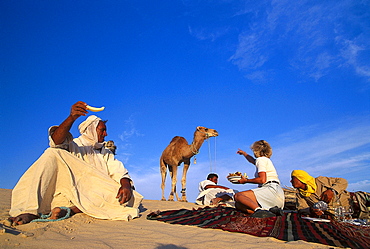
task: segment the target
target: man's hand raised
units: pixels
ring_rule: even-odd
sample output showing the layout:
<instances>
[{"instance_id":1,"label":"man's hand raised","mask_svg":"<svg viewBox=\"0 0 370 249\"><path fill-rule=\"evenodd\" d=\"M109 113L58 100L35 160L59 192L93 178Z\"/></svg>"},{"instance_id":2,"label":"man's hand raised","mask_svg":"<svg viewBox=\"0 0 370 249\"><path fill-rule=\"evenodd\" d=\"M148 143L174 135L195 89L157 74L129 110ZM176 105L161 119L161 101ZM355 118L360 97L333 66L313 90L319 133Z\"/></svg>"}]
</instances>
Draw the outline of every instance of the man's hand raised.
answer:
<instances>
[{"instance_id":1,"label":"man's hand raised","mask_svg":"<svg viewBox=\"0 0 370 249\"><path fill-rule=\"evenodd\" d=\"M56 145L62 144L65 140L75 120L81 116L86 116L87 112L86 107L87 104L81 101L77 101L71 108L70 115L60 124L58 128L57 127L52 135L52 139Z\"/></svg>"},{"instance_id":2,"label":"man's hand raised","mask_svg":"<svg viewBox=\"0 0 370 249\"><path fill-rule=\"evenodd\" d=\"M86 115L88 112L86 108L87 104L85 102L79 101L78 102L77 102L71 107L70 116L75 120L81 116L86 116Z\"/></svg>"}]
</instances>

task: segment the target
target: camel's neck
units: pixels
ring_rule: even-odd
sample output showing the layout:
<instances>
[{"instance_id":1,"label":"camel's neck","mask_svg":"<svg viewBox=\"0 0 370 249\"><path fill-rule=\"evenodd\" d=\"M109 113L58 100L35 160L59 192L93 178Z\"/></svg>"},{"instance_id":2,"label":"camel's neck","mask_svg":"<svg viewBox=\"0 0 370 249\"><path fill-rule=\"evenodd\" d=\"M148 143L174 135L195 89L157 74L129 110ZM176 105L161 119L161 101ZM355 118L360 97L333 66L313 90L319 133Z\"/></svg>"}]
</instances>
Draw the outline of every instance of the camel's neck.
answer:
<instances>
[{"instance_id":1,"label":"camel's neck","mask_svg":"<svg viewBox=\"0 0 370 249\"><path fill-rule=\"evenodd\" d=\"M194 137L192 143L190 145L190 149L192 153L193 154L198 154L200 148L204 142L204 141L206 138L205 134L199 132L195 132L194 135Z\"/></svg>"}]
</instances>

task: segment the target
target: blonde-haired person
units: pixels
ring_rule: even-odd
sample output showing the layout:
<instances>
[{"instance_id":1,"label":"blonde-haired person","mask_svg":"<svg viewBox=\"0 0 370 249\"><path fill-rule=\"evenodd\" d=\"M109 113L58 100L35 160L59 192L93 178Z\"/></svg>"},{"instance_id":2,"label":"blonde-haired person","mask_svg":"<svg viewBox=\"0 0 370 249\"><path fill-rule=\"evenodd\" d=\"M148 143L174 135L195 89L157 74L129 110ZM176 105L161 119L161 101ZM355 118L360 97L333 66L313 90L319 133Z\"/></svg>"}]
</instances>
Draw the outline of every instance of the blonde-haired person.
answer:
<instances>
[{"instance_id":1,"label":"blonde-haired person","mask_svg":"<svg viewBox=\"0 0 370 249\"><path fill-rule=\"evenodd\" d=\"M255 177L251 179L244 178L244 176L237 182L241 184L249 183L258 184L258 188L253 189L236 193L234 197L235 201L235 205L238 210L248 213L252 213L252 217L264 218L265 217L272 217L276 215L282 215L283 213L282 209L284 205L284 193L282 188L275 168L270 158L272 155L272 149L269 143L264 140L260 140L252 143L251 150L253 151L255 158L238 148L237 154L242 155L251 163L256 166Z\"/></svg>"}]
</instances>

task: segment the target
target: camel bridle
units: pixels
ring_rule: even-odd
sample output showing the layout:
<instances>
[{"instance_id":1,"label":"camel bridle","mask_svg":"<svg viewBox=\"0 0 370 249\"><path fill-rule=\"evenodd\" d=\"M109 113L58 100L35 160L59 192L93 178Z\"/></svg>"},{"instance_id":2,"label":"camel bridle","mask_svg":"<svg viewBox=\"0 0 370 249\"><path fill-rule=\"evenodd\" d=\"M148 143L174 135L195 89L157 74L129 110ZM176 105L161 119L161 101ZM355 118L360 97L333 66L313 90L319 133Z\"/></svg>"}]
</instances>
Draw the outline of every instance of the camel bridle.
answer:
<instances>
[{"instance_id":1,"label":"camel bridle","mask_svg":"<svg viewBox=\"0 0 370 249\"><path fill-rule=\"evenodd\" d=\"M190 149L194 156L198 154L199 154L199 150L194 150L194 141L193 141L190 146ZM200 131L197 127L197 130L195 131L206 134L206 139L207 141L210 136L208 132L206 132Z\"/></svg>"},{"instance_id":2,"label":"camel bridle","mask_svg":"<svg viewBox=\"0 0 370 249\"><path fill-rule=\"evenodd\" d=\"M213 171L212 166L211 151L209 138L212 136L208 135L211 133L201 131L197 128L196 132L204 133L206 135L206 139L208 143L208 152L210 164L210 172L212 172ZM190 149L194 156L194 164L196 164L196 155L199 154L199 150L194 151L194 142L192 142L190 146ZM214 167L216 170L216 135L215 137L215 141L214 145L215 149Z\"/></svg>"}]
</instances>

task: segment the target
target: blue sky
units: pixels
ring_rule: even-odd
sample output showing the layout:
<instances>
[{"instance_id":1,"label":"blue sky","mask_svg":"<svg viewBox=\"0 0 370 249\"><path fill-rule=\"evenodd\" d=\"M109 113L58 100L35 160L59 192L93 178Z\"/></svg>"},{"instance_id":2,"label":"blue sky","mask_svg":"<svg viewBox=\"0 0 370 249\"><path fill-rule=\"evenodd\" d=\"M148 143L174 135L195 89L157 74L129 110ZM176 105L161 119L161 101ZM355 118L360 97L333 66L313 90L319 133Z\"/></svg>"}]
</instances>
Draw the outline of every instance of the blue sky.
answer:
<instances>
[{"instance_id":1,"label":"blue sky","mask_svg":"<svg viewBox=\"0 0 370 249\"><path fill-rule=\"evenodd\" d=\"M238 147L250 152L249 147L256 140L265 139L272 145L274 153L272 157L283 185L290 186L290 172L294 169L305 169L314 176L320 175L346 178L349 182L348 190L370 190L370 1L234 1L230 0L218 1L93 1L5 1L0 2L0 31L1 134L2 138L0 188L13 188L19 178L48 146L47 133L49 126L59 124L68 116L71 105L80 100L94 106L105 106L106 110L97 114L108 121L108 140L114 140L118 147L117 157L125 163L139 191L148 199L161 199L159 157L174 136L183 136L191 143L196 126L204 126L218 130L219 136L204 143L197 158L197 164L191 164L188 174L187 194L189 201L194 201L199 183L212 170L220 175L220 184L242 190L250 189L256 185L233 185L224 178L230 172L240 171L252 176L255 168L236 153ZM71 130L73 136L78 136L77 125L84 120L80 118ZM167 178L166 196L168 196L170 182Z\"/></svg>"}]
</instances>

